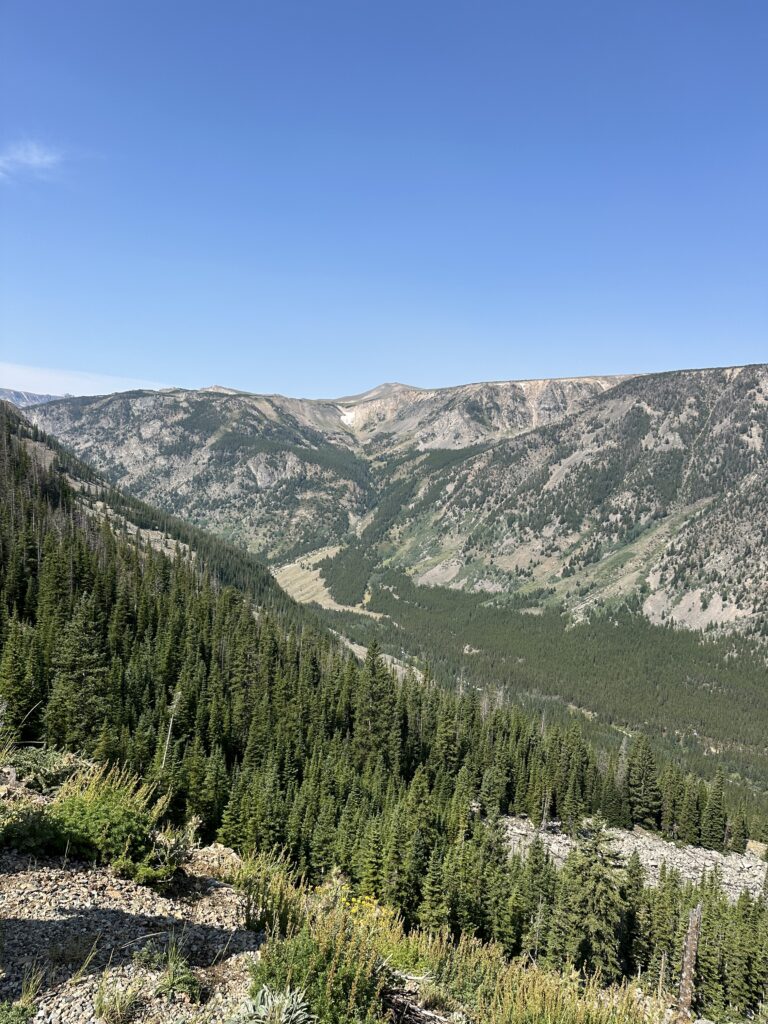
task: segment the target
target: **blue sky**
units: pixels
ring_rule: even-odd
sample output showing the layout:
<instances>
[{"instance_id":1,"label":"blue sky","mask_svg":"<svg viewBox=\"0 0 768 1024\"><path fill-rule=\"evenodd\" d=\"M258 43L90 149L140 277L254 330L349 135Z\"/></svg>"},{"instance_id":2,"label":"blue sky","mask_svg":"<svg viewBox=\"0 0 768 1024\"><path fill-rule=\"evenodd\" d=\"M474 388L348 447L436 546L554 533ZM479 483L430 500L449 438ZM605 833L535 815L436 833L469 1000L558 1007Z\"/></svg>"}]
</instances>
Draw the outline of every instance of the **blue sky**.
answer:
<instances>
[{"instance_id":1,"label":"blue sky","mask_svg":"<svg viewBox=\"0 0 768 1024\"><path fill-rule=\"evenodd\" d=\"M0 15L0 218L0 385L92 392L140 382L196 387L212 383L310 396L349 394L390 379L431 387L472 380L640 371L768 360L768 8L764 0L653 2L405 2L126 0L5 0Z\"/></svg>"}]
</instances>

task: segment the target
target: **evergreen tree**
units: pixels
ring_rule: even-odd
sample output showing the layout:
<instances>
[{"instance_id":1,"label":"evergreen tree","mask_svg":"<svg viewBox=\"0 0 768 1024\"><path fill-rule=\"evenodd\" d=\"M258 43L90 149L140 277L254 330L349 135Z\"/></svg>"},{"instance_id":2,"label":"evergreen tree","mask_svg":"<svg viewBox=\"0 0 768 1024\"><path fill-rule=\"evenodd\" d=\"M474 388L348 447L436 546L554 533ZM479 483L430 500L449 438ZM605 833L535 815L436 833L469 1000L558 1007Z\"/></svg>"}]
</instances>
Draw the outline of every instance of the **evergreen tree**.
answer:
<instances>
[{"instance_id":1,"label":"evergreen tree","mask_svg":"<svg viewBox=\"0 0 768 1024\"><path fill-rule=\"evenodd\" d=\"M82 599L72 620L65 629L54 659L54 671L51 695L44 715L48 742L61 747L91 751L100 733L103 719L111 709L107 684L108 672L104 651L94 623L92 606L86 599Z\"/></svg>"},{"instance_id":2,"label":"evergreen tree","mask_svg":"<svg viewBox=\"0 0 768 1024\"><path fill-rule=\"evenodd\" d=\"M657 776L655 761L648 739L645 735L641 735L634 744L628 760L627 777L628 797L632 822L649 829L656 829L660 823L661 797Z\"/></svg>"},{"instance_id":3,"label":"evergreen tree","mask_svg":"<svg viewBox=\"0 0 768 1024\"><path fill-rule=\"evenodd\" d=\"M615 857L610 851L604 829L598 820L588 836L568 858L560 876L548 947L548 959L559 966L571 963L576 969L599 974L605 980L614 980L620 976L620 929L625 905L619 885Z\"/></svg>"},{"instance_id":4,"label":"evergreen tree","mask_svg":"<svg viewBox=\"0 0 768 1024\"><path fill-rule=\"evenodd\" d=\"M685 782L677 831L678 837L682 842L692 845L698 845L700 838L700 814L698 802L698 787L693 777L689 775Z\"/></svg>"},{"instance_id":5,"label":"evergreen tree","mask_svg":"<svg viewBox=\"0 0 768 1024\"><path fill-rule=\"evenodd\" d=\"M358 889L362 895L374 897L380 894L382 889L382 880L383 862L381 844L381 832L378 820L373 819L368 828L362 846L358 871L359 879Z\"/></svg>"},{"instance_id":6,"label":"evergreen tree","mask_svg":"<svg viewBox=\"0 0 768 1024\"><path fill-rule=\"evenodd\" d=\"M432 851L422 889L422 900L418 910L418 918L421 925L432 931L439 931L447 924L449 910L445 894L443 880L443 865L439 850L436 846Z\"/></svg>"},{"instance_id":7,"label":"evergreen tree","mask_svg":"<svg viewBox=\"0 0 768 1024\"><path fill-rule=\"evenodd\" d=\"M718 851L723 851L725 846L726 824L726 815L724 805L724 778L722 769L718 768L716 775L710 790L702 818L701 833L701 842L704 847Z\"/></svg>"},{"instance_id":8,"label":"evergreen tree","mask_svg":"<svg viewBox=\"0 0 768 1024\"><path fill-rule=\"evenodd\" d=\"M4 724L11 734L20 737L25 726L28 732L35 722L30 720L40 702L41 696L32 655L34 638L30 628L19 622L15 614L8 625L0 659L0 699L5 709Z\"/></svg>"}]
</instances>

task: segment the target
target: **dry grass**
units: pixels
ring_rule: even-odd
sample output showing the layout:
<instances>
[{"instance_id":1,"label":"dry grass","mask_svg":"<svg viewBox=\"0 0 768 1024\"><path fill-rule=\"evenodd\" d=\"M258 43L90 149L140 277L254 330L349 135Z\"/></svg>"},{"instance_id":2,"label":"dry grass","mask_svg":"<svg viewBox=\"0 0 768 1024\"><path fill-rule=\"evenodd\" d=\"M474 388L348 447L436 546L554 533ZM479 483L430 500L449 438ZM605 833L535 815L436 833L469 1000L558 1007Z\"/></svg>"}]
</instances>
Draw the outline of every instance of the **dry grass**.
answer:
<instances>
[{"instance_id":1,"label":"dry grass","mask_svg":"<svg viewBox=\"0 0 768 1024\"><path fill-rule=\"evenodd\" d=\"M299 941L290 940L283 954L276 936L272 941L273 956L283 969L263 981L282 981L308 988L313 973L305 969L304 959L311 954L313 961L329 960L331 976L352 963L362 980L376 978L383 982L392 973L418 979L420 1001L442 1016L458 1013L478 1024L645 1024L662 1020L664 1007L651 1001L640 1001L635 990L626 985L603 988L598 979L586 979L574 972L564 976L527 961L508 961L500 945L464 936L455 942L446 932L430 933L416 928L407 935L398 915L369 898L355 898L342 880L335 878L310 894L301 888L305 916L304 933L312 939L305 950ZM281 901L291 900L286 891L292 882L283 862L274 866L281 878L261 887L279 892ZM311 1008L323 1023L325 1018L313 1002Z\"/></svg>"}]
</instances>

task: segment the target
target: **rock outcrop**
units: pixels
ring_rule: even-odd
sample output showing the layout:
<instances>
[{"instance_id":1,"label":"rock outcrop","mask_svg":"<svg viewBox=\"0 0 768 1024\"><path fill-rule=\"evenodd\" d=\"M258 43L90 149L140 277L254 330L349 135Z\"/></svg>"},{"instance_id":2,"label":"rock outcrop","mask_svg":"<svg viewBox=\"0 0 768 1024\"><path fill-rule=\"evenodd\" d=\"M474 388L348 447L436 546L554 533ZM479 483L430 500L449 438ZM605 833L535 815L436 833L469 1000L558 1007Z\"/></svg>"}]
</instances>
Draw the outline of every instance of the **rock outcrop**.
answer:
<instances>
[{"instance_id":1,"label":"rock outcrop","mask_svg":"<svg viewBox=\"0 0 768 1024\"><path fill-rule=\"evenodd\" d=\"M721 853L696 847L671 843L655 834L636 827L633 831L608 829L614 851L624 864L635 851L647 874L649 885L657 884L662 865L678 872L685 881L697 882L715 870L719 872L722 885L730 900L735 901L744 889L754 897L765 891L768 865L752 854ZM568 855L576 847L576 841L559 830L555 823L537 830L526 817L508 817L503 820L510 849L514 852L524 852L538 835L556 866L561 867Z\"/></svg>"}]
</instances>

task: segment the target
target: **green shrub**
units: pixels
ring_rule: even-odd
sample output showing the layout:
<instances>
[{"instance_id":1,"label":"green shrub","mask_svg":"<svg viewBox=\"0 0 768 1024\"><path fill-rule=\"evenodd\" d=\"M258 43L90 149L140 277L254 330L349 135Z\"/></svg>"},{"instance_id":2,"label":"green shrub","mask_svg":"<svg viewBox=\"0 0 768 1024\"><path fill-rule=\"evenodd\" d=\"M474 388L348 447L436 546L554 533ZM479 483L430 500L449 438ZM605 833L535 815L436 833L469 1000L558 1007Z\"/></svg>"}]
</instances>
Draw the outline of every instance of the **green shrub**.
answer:
<instances>
[{"instance_id":1,"label":"green shrub","mask_svg":"<svg viewBox=\"0 0 768 1024\"><path fill-rule=\"evenodd\" d=\"M255 998L247 1001L240 1013L228 1023L230 1024L313 1024L315 1018L310 1012L303 992L291 989L278 992L264 986L257 994Z\"/></svg>"},{"instance_id":2,"label":"green shrub","mask_svg":"<svg viewBox=\"0 0 768 1024\"><path fill-rule=\"evenodd\" d=\"M24 781L27 787L37 792L47 792L59 786L76 772L86 770L89 766L89 762L74 753L62 751L49 747L15 747L9 755L8 762L16 771L19 779Z\"/></svg>"},{"instance_id":3,"label":"green shrub","mask_svg":"<svg viewBox=\"0 0 768 1024\"><path fill-rule=\"evenodd\" d=\"M264 931L273 936L286 936L292 934L306 915L307 891L304 884L282 854L269 854L261 853L245 860L234 878L235 887L242 893L244 922L247 927L256 931Z\"/></svg>"},{"instance_id":4,"label":"green shrub","mask_svg":"<svg viewBox=\"0 0 768 1024\"><path fill-rule=\"evenodd\" d=\"M125 860L136 865L147 859L152 851L152 831L164 807L153 801L153 788L121 768L88 768L65 781L50 808L50 815L72 854L105 862Z\"/></svg>"},{"instance_id":5,"label":"green shrub","mask_svg":"<svg viewBox=\"0 0 768 1024\"><path fill-rule=\"evenodd\" d=\"M62 847L62 837L58 826L51 818L48 806L29 800L20 800L10 804L0 804L0 847L9 847L25 853L58 853Z\"/></svg>"},{"instance_id":6,"label":"green shrub","mask_svg":"<svg viewBox=\"0 0 768 1024\"><path fill-rule=\"evenodd\" d=\"M189 846L188 830L165 829L157 833L155 826L166 805L164 801L154 800L152 787L122 769L89 766L66 778L52 802L47 804L25 800L0 808L0 845L43 855L67 854L75 857L111 864L116 872L144 884L156 884L167 880L175 873L180 859Z\"/></svg>"},{"instance_id":7,"label":"green shrub","mask_svg":"<svg viewBox=\"0 0 768 1024\"><path fill-rule=\"evenodd\" d=\"M42 987L44 975L42 967L35 962L25 969L22 981L22 990L20 998L14 1002L6 1001L0 1002L0 1024L28 1024L32 1019L35 1013L36 1001Z\"/></svg>"},{"instance_id":8,"label":"green shrub","mask_svg":"<svg viewBox=\"0 0 768 1024\"><path fill-rule=\"evenodd\" d=\"M388 973L370 934L359 926L341 898L311 914L296 933L285 939L270 937L254 970L252 993L256 998L264 987L280 991L295 988L305 993L310 1010L321 1024L348 1024L381 1020L381 1000Z\"/></svg>"},{"instance_id":9,"label":"green shrub","mask_svg":"<svg viewBox=\"0 0 768 1024\"><path fill-rule=\"evenodd\" d=\"M34 1013L33 1009L24 1006L17 1003L3 1002L0 1005L0 1024L29 1024Z\"/></svg>"},{"instance_id":10,"label":"green shrub","mask_svg":"<svg viewBox=\"0 0 768 1024\"><path fill-rule=\"evenodd\" d=\"M145 945L134 951L132 958L133 963L138 966L147 970L156 971L161 970L165 961L165 957L163 951L156 943L154 939L150 939Z\"/></svg>"}]
</instances>

